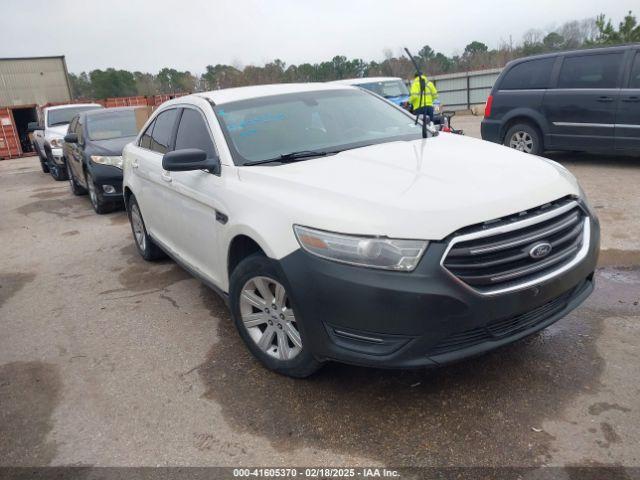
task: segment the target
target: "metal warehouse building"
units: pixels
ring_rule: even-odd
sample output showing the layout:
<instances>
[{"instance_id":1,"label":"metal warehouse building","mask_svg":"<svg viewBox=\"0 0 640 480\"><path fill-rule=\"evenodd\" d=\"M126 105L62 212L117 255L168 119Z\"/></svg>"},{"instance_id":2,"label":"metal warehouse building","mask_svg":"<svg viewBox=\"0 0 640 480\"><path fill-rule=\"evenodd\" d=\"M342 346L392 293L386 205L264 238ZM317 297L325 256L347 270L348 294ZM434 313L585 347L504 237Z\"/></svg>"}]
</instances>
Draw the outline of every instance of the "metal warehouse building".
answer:
<instances>
[{"instance_id":1,"label":"metal warehouse building","mask_svg":"<svg viewBox=\"0 0 640 480\"><path fill-rule=\"evenodd\" d=\"M66 64L64 56L46 57L0 58L0 159L13 157L32 151L27 131L27 123L38 120L36 107L51 103L66 103L71 101L71 93Z\"/></svg>"}]
</instances>

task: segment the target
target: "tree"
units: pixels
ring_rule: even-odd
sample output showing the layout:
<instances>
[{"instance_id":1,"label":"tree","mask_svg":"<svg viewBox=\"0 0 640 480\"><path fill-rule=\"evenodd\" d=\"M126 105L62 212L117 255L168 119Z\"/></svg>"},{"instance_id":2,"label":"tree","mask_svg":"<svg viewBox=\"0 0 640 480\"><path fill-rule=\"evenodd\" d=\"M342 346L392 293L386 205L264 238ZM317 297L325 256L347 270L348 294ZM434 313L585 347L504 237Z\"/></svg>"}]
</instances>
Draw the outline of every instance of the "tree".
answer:
<instances>
[{"instance_id":1,"label":"tree","mask_svg":"<svg viewBox=\"0 0 640 480\"><path fill-rule=\"evenodd\" d=\"M83 98L84 99L89 99L93 97L93 91L91 81L87 73L83 72L78 75L71 73L69 75L69 82L71 86L72 96L75 99Z\"/></svg>"},{"instance_id":2,"label":"tree","mask_svg":"<svg viewBox=\"0 0 640 480\"><path fill-rule=\"evenodd\" d=\"M158 87L156 81L155 76L149 73L144 73L137 71L133 73L136 87L137 94L145 96L156 94L158 91Z\"/></svg>"},{"instance_id":3,"label":"tree","mask_svg":"<svg viewBox=\"0 0 640 480\"><path fill-rule=\"evenodd\" d=\"M91 83L94 97L99 99L111 97L132 96L137 93L135 79L131 72L124 70L116 70L113 68L109 68L103 71L99 69L90 72L89 76Z\"/></svg>"},{"instance_id":4,"label":"tree","mask_svg":"<svg viewBox=\"0 0 640 480\"><path fill-rule=\"evenodd\" d=\"M481 42L477 41L473 41L466 46L464 50L464 54L470 56L489 51L488 50L488 46Z\"/></svg>"},{"instance_id":5,"label":"tree","mask_svg":"<svg viewBox=\"0 0 640 480\"><path fill-rule=\"evenodd\" d=\"M563 36L556 32L551 32L545 36L542 43L547 51L552 51L562 49L565 43L565 40Z\"/></svg>"},{"instance_id":6,"label":"tree","mask_svg":"<svg viewBox=\"0 0 640 480\"><path fill-rule=\"evenodd\" d=\"M598 32L596 39L593 43L597 44L606 45L636 42L640 41L640 26L637 22L636 18L630 10L621 23L616 31L612 24L611 20L607 20L603 14L599 15L596 20L596 25Z\"/></svg>"},{"instance_id":7,"label":"tree","mask_svg":"<svg viewBox=\"0 0 640 480\"><path fill-rule=\"evenodd\" d=\"M436 53L429 45L425 45L418 51L418 55L420 58L425 64L431 60L436 56Z\"/></svg>"}]
</instances>

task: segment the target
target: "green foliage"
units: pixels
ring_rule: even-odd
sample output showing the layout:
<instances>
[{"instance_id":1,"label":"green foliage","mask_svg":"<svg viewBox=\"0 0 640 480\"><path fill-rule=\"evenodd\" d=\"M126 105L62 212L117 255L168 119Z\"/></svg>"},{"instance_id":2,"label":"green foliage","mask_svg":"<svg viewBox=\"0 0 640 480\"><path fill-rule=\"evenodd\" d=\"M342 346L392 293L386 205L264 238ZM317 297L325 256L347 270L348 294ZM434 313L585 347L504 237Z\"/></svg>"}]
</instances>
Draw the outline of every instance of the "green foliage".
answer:
<instances>
[{"instance_id":1,"label":"green foliage","mask_svg":"<svg viewBox=\"0 0 640 480\"><path fill-rule=\"evenodd\" d=\"M477 41L474 41L470 43L465 47L464 54L469 55L473 55L485 52L489 51L488 50L488 46L481 42Z\"/></svg>"},{"instance_id":2,"label":"green foliage","mask_svg":"<svg viewBox=\"0 0 640 480\"><path fill-rule=\"evenodd\" d=\"M395 57L390 50L385 50L383 61L368 61L358 58L351 59L338 54L330 60L317 63L303 63L296 65L288 65L278 58L262 66L249 65L243 68L223 64L207 65L203 74L199 76L172 68L163 68L156 74L110 69L69 75L73 96L77 98L100 98L209 90L248 85L287 82L320 82L346 78L377 76L393 76L408 79L413 76L415 69L410 59L403 55ZM634 42L640 42L640 25L630 11L617 28L603 15L589 19L568 22L550 31L532 29L525 33L520 45L504 44L491 51L487 45L477 40L468 43L461 55L448 56L425 45L417 53L414 59L427 75L503 66L507 62L515 58L552 51Z\"/></svg>"},{"instance_id":3,"label":"green foliage","mask_svg":"<svg viewBox=\"0 0 640 480\"><path fill-rule=\"evenodd\" d=\"M630 10L619 25L617 30L612 26L611 20L607 20L604 15L599 15L596 20L596 26L598 30L598 37L591 43L597 45L609 45L636 42L640 42L640 26L635 17Z\"/></svg>"},{"instance_id":4,"label":"green foliage","mask_svg":"<svg viewBox=\"0 0 640 480\"><path fill-rule=\"evenodd\" d=\"M116 70L112 68L104 70L95 70L89 73L90 80L94 97L99 99L120 96L132 96L136 94L136 85L133 73L125 70Z\"/></svg>"}]
</instances>

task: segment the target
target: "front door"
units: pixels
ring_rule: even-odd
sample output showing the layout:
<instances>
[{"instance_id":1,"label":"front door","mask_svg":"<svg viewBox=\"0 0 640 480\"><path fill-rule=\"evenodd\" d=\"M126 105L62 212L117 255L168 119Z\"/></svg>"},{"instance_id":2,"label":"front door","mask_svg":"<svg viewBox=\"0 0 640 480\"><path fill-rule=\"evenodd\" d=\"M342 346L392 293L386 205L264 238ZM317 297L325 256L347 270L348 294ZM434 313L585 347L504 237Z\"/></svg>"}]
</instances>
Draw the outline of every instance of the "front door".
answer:
<instances>
[{"instance_id":1,"label":"front door","mask_svg":"<svg viewBox=\"0 0 640 480\"><path fill-rule=\"evenodd\" d=\"M621 90L618 112L616 117L615 140L616 149L625 150L632 150L636 152L640 152L640 49L634 53L632 61L628 82L623 85L626 87Z\"/></svg>"},{"instance_id":2,"label":"front door","mask_svg":"<svg viewBox=\"0 0 640 480\"><path fill-rule=\"evenodd\" d=\"M175 202L172 206L181 219L181 227L176 232L176 243L179 257L191 268L214 284L220 286L221 274L225 266L220 260L218 253L219 229L223 226L225 213L221 192L224 179L220 175L201 170L171 173L172 185L175 190ZM177 130L174 150L192 148L199 149L206 152L210 158L218 156L204 112L194 106L184 106Z\"/></svg>"},{"instance_id":3,"label":"front door","mask_svg":"<svg viewBox=\"0 0 640 480\"><path fill-rule=\"evenodd\" d=\"M77 134L78 141L75 143L64 144L68 147L66 158L67 164L70 169L73 176L80 185L86 187L86 181L84 176L83 159L83 150L82 145L84 141L82 133L82 126L80 122L79 117L75 117L70 124L68 132Z\"/></svg>"},{"instance_id":4,"label":"front door","mask_svg":"<svg viewBox=\"0 0 640 480\"><path fill-rule=\"evenodd\" d=\"M147 128L142 136L138 145L132 151L131 167L134 175L139 178L139 187L136 196L148 233L171 251L175 250L175 234L179 227L179 217L171 214L174 210L172 197L175 193L171 181L171 174L162 168L162 159L164 154L172 149L172 141L178 110L174 108L161 112Z\"/></svg>"},{"instance_id":5,"label":"front door","mask_svg":"<svg viewBox=\"0 0 640 480\"><path fill-rule=\"evenodd\" d=\"M620 85L624 56L624 52L594 54L590 53L566 55L563 59L555 87L546 92L543 102L543 108L549 123L549 134L546 138L546 149L595 149L608 150L614 147L615 116L620 92Z\"/></svg>"}]
</instances>

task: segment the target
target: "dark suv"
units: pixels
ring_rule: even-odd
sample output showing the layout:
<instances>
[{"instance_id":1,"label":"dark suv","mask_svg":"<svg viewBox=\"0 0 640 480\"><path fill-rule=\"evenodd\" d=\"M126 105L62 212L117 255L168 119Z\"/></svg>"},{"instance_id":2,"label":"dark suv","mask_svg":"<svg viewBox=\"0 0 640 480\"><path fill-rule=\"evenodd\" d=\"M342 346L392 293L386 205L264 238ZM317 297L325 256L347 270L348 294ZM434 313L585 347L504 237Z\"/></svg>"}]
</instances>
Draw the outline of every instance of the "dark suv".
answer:
<instances>
[{"instance_id":1,"label":"dark suv","mask_svg":"<svg viewBox=\"0 0 640 480\"><path fill-rule=\"evenodd\" d=\"M546 54L512 61L504 69L497 80L488 99L481 127L482 138L530 153L539 154L546 150L565 150L631 153L640 153L640 43L622 46Z\"/></svg>"}]
</instances>

